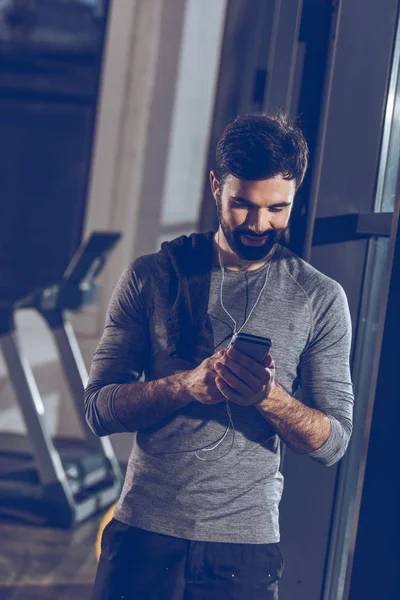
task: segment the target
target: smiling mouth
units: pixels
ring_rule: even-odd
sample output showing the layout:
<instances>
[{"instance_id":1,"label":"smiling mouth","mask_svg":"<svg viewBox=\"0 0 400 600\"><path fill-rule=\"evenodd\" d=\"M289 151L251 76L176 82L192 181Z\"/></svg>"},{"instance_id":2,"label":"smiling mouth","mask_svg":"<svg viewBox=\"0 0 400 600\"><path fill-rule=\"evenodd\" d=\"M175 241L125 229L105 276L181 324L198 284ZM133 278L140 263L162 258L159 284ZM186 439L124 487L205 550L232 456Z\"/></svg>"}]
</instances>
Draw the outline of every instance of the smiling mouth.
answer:
<instances>
[{"instance_id":1,"label":"smiling mouth","mask_svg":"<svg viewBox=\"0 0 400 600\"><path fill-rule=\"evenodd\" d=\"M241 234L241 241L247 245L260 245L264 244L267 239L267 236L260 237L256 237L251 235Z\"/></svg>"}]
</instances>

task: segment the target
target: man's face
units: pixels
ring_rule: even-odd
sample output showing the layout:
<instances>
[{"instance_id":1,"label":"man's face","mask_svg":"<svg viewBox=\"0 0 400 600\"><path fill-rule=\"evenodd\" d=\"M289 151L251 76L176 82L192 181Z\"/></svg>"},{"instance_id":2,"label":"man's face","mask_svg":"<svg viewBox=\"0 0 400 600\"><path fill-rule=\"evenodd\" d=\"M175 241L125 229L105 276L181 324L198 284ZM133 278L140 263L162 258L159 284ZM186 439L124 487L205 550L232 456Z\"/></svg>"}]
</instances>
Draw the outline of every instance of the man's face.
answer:
<instances>
[{"instance_id":1,"label":"man's face","mask_svg":"<svg viewBox=\"0 0 400 600\"><path fill-rule=\"evenodd\" d=\"M211 185L217 205L217 210L221 228L229 247L240 259L248 261L259 261L268 256L274 246L282 236L288 225L296 189L294 180L286 180L280 175L269 179L258 181L248 181L229 175L221 189L213 171L211 177Z\"/></svg>"}]
</instances>

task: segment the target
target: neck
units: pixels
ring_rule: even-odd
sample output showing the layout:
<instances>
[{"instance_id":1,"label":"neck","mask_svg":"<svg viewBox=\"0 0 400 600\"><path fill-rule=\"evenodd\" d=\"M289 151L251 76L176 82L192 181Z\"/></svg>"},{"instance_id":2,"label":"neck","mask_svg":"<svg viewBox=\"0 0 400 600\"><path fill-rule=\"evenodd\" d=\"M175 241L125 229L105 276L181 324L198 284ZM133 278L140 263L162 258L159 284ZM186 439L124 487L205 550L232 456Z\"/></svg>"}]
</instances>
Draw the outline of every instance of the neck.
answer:
<instances>
[{"instance_id":1,"label":"neck","mask_svg":"<svg viewBox=\"0 0 400 600\"><path fill-rule=\"evenodd\" d=\"M223 266L227 269L237 271L249 271L258 269L267 263L272 256L276 248L276 244L271 250L268 255L261 260L255 261L249 261L242 259L235 254L229 246L221 229L219 229L215 234L213 240L213 246L214 264L219 266L219 251L220 253L221 259Z\"/></svg>"}]
</instances>

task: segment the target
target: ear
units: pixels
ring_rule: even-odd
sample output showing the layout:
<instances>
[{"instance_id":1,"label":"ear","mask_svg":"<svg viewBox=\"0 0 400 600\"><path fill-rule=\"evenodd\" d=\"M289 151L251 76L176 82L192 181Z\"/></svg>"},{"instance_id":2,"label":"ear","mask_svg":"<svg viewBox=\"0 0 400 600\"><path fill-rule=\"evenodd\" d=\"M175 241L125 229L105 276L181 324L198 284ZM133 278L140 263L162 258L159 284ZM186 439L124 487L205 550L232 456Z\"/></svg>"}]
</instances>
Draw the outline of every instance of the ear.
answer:
<instances>
[{"instance_id":1,"label":"ear","mask_svg":"<svg viewBox=\"0 0 400 600\"><path fill-rule=\"evenodd\" d=\"M210 171L210 184L211 190L215 200L217 201L220 193L220 191L221 193L220 184L214 172L215 171Z\"/></svg>"}]
</instances>

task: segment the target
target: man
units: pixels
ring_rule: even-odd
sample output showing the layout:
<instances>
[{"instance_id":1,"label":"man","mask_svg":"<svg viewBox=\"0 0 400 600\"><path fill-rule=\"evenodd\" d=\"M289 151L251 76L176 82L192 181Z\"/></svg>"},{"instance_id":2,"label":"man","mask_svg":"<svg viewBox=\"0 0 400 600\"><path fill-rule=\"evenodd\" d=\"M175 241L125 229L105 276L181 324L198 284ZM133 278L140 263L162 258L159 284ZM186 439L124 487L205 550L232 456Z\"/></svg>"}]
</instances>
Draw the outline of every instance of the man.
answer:
<instances>
[{"instance_id":1,"label":"man","mask_svg":"<svg viewBox=\"0 0 400 600\"><path fill-rule=\"evenodd\" d=\"M288 226L296 190L301 185L307 166L308 147L302 133L290 124L287 117L256 114L239 117L227 126L217 146L216 169L209 177L219 216L219 231L182 237L163 245L159 253L139 258L124 271L110 302L105 330L93 360L85 402L88 423L97 435L130 431L136 433L123 490L112 520L103 532L102 549L92 599L119 598L178 600L276 599L284 562L279 546L278 508L284 479L279 471L281 439L298 452L330 466L343 456L351 436L353 396L349 365L351 322L343 288L277 243ZM262 365L228 345L238 331L272 338L272 350ZM301 389L301 401L292 397Z\"/></svg>"}]
</instances>

